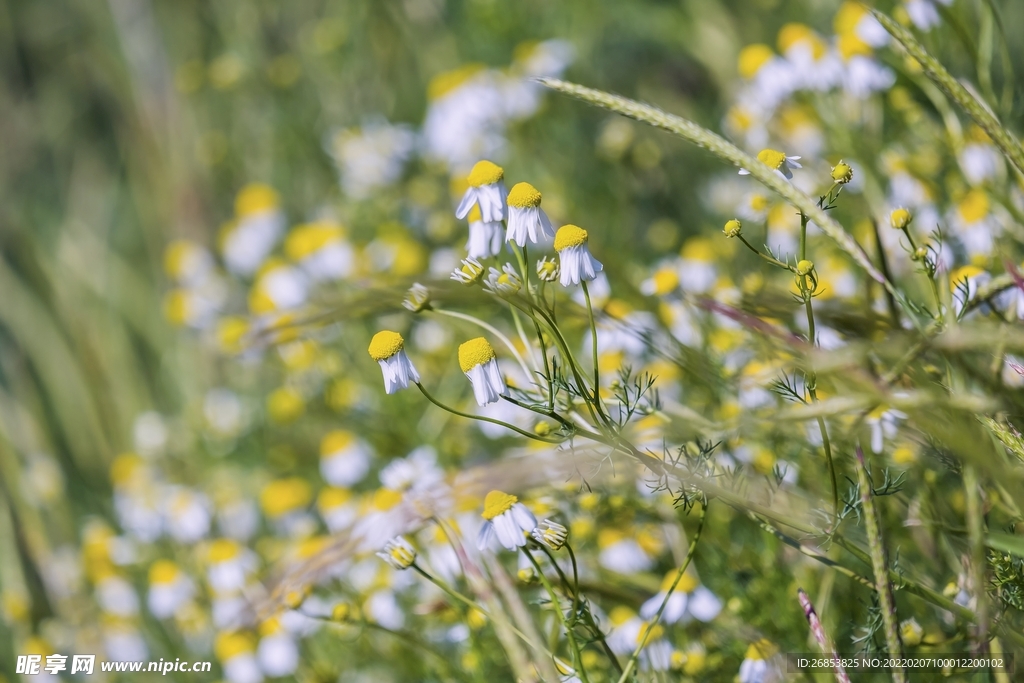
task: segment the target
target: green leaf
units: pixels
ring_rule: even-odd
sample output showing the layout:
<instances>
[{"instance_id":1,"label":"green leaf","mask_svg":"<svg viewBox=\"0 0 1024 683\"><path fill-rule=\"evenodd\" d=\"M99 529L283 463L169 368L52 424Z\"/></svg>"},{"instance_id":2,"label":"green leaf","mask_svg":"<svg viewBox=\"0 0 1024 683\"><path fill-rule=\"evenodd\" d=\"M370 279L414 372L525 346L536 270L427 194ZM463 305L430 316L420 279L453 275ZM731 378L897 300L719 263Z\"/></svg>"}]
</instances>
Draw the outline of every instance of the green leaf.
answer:
<instances>
[{"instance_id":1,"label":"green leaf","mask_svg":"<svg viewBox=\"0 0 1024 683\"><path fill-rule=\"evenodd\" d=\"M1024 537L1016 536L1008 534L996 532L990 532L985 539L985 545L993 549L1024 557Z\"/></svg>"}]
</instances>

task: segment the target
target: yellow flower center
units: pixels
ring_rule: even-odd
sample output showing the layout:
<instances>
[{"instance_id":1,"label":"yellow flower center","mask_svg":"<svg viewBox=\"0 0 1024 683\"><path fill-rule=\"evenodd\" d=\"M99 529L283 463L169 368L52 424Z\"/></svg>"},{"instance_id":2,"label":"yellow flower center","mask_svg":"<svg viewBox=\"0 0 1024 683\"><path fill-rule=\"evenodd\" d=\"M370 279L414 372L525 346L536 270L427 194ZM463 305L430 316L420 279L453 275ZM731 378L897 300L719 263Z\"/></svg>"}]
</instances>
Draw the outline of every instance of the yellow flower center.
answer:
<instances>
[{"instance_id":1,"label":"yellow flower center","mask_svg":"<svg viewBox=\"0 0 1024 683\"><path fill-rule=\"evenodd\" d=\"M355 436L350 432L343 430L333 430L323 437L320 449L321 457L329 457L349 447L355 441Z\"/></svg>"},{"instance_id":2,"label":"yellow flower center","mask_svg":"<svg viewBox=\"0 0 1024 683\"><path fill-rule=\"evenodd\" d=\"M177 567L172 561L162 559L157 561L150 567L149 576L149 580L151 584L168 584L173 583L180 573Z\"/></svg>"},{"instance_id":3,"label":"yellow flower center","mask_svg":"<svg viewBox=\"0 0 1024 683\"><path fill-rule=\"evenodd\" d=\"M208 554L209 561L214 564L234 559L239 553L239 548L236 543L228 539L217 539L210 544Z\"/></svg>"},{"instance_id":4,"label":"yellow flower center","mask_svg":"<svg viewBox=\"0 0 1024 683\"><path fill-rule=\"evenodd\" d=\"M655 624L654 625L645 623L638 631L636 641L638 645L643 642L649 643L658 639L664 635L664 630L662 626Z\"/></svg>"},{"instance_id":5,"label":"yellow flower center","mask_svg":"<svg viewBox=\"0 0 1024 683\"><path fill-rule=\"evenodd\" d=\"M223 662L241 654L251 652L254 650L252 639L249 635L242 633L223 633L216 638L214 649L215 654L219 660Z\"/></svg>"},{"instance_id":6,"label":"yellow flower center","mask_svg":"<svg viewBox=\"0 0 1024 683\"><path fill-rule=\"evenodd\" d=\"M749 201L749 205L752 210L756 212L760 212L767 209L770 201L766 195L760 194L756 194L751 196Z\"/></svg>"},{"instance_id":7,"label":"yellow flower center","mask_svg":"<svg viewBox=\"0 0 1024 683\"><path fill-rule=\"evenodd\" d=\"M235 212L238 217L242 217L267 210L276 208L279 204L278 195L274 189L264 184L250 184L240 190L235 201Z\"/></svg>"},{"instance_id":8,"label":"yellow flower center","mask_svg":"<svg viewBox=\"0 0 1024 683\"><path fill-rule=\"evenodd\" d=\"M554 241L554 250L561 251L567 248L585 245L588 241L589 237L587 231L575 225L564 225L557 232Z\"/></svg>"},{"instance_id":9,"label":"yellow flower center","mask_svg":"<svg viewBox=\"0 0 1024 683\"><path fill-rule=\"evenodd\" d=\"M960 202L958 208L960 215L967 224L973 224L985 218L989 212L989 200L987 194L982 190L975 189L968 193Z\"/></svg>"},{"instance_id":10,"label":"yellow flower center","mask_svg":"<svg viewBox=\"0 0 1024 683\"><path fill-rule=\"evenodd\" d=\"M912 214L908 209L902 208L898 208L893 211L890 216L890 224L895 229L904 229L909 225L912 219Z\"/></svg>"},{"instance_id":11,"label":"yellow flower center","mask_svg":"<svg viewBox=\"0 0 1024 683\"><path fill-rule=\"evenodd\" d=\"M699 584L698 579L688 572L683 574L676 586L675 592L680 593L691 593ZM665 576L661 586L661 590L666 592L671 588L676 576L676 571L673 571Z\"/></svg>"},{"instance_id":12,"label":"yellow flower center","mask_svg":"<svg viewBox=\"0 0 1024 683\"><path fill-rule=\"evenodd\" d=\"M352 495L347 489L330 487L322 490L319 495L317 505L322 510L330 510L350 502Z\"/></svg>"},{"instance_id":13,"label":"yellow flower center","mask_svg":"<svg viewBox=\"0 0 1024 683\"><path fill-rule=\"evenodd\" d=\"M441 73L431 79L427 88L427 95L429 100L437 100L455 90L485 69L484 65L472 63L453 70Z\"/></svg>"},{"instance_id":14,"label":"yellow flower center","mask_svg":"<svg viewBox=\"0 0 1024 683\"><path fill-rule=\"evenodd\" d=\"M765 63L771 60L774 54L771 48L764 44L753 44L743 48L739 53L738 62L738 70L741 76L746 79L753 78Z\"/></svg>"},{"instance_id":15,"label":"yellow flower center","mask_svg":"<svg viewBox=\"0 0 1024 683\"><path fill-rule=\"evenodd\" d=\"M757 155L757 159L774 170L779 170L782 166L786 159L785 153L771 149L764 149Z\"/></svg>"},{"instance_id":16,"label":"yellow flower center","mask_svg":"<svg viewBox=\"0 0 1024 683\"><path fill-rule=\"evenodd\" d=\"M291 231L285 240L284 247L285 252L291 261L299 261L316 252L331 243L339 241L343 238L343 231L341 227L328 221L322 221L298 226Z\"/></svg>"},{"instance_id":17,"label":"yellow flower center","mask_svg":"<svg viewBox=\"0 0 1024 683\"><path fill-rule=\"evenodd\" d=\"M467 178L469 185L473 187L479 187L494 184L502 180L504 176L504 172L502 168L491 162L486 160L481 160L475 164Z\"/></svg>"},{"instance_id":18,"label":"yellow flower center","mask_svg":"<svg viewBox=\"0 0 1024 683\"><path fill-rule=\"evenodd\" d=\"M844 61L848 61L855 56L868 56L872 54L872 48L855 33L847 33L839 36L838 43L838 47L840 54Z\"/></svg>"},{"instance_id":19,"label":"yellow flower center","mask_svg":"<svg viewBox=\"0 0 1024 683\"><path fill-rule=\"evenodd\" d=\"M533 208L537 207L541 204L542 194L533 186L525 182L521 182L514 185L508 195L507 202L509 206L520 208Z\"/></svg>"},{"instance_id":20,"label":"yellow flower center","mask_svg":"<svg viewBox=\"0 0 1024 683\"><path fill-rule=\"evenodd\" d=\"M951 292L955 292L959 284L977 277L985 272L982 268L972 265L965 265L953 271L950 276L950 288Z\"/></svg>"},{"instance_id":21,"label":"yellow flower center","mask_svg":"<svg viewBox=\"0 0 1024 683\"><path fill-rule=\"evenodd\" d=\"M652 278L656 295L664 295L672 292L678 287L679 283L678 273L672 268L662 268L656 272Z\"/></svg>"},{"instance_id":22,"label":"yellow flower center","mask_svg":"<svg viewBox=\"0 0 1024 683\"><path fill-rule=\"evenodd\" d=\"M833 27L836 33L840 35L854 32L861 20L867 12L865 8L857 2L844 2L835 15L833 23Z\"/></svg>"},{"instance_id":23,"label":"yellow flower center","mask_svg":"<svg viewBox=\"0 0 1024 683\"><path fill-rule=\"evenodd\" d=\"M400 334L392 331L385 330L375 334L370 343L368 350L370 356L376 361L385 360L393 356L403 349L404 345L404 340Z\"/></svg>"},{"instance_id":24,"label":"yellow flower center","mask_svg":"<svg viewBox=\"0 0 1024 683\"><path fill-rule=\"evenodd\" d=\"M486 496L484 502L484 509L482 513L482 517L487 520L491 520L511 509L519 500L516 496L496 490L492 490Z\"/></svg>"},{"instance_id":25,"label":"yellow flower center","mask_svg":"<svg viewBox=\"0 0 1024 683\"><path fill-rule=\"evenodd\" d=\"M312 498L312 491L310 486L305 480L295 477L274 481L266 485L260 495L261 506L267 516L272 517L277 517L303 507L309 503Z\"/></svg>"},{"instance_id":26,"label":"yellow flower center","mask_svg":"<svg viewBox=\"0 0 1024 683\"><path fill-rule=\"evenodd\" d=\"M482 337L478 337L461 344L458 351L458 355L460 366L463 372L468 372L473 368L488 362L495 358L495 353L493 348L486 339Z\"/></svg>"},{"instance_id":27,"label":"yellow flower center","mask_svg":"<svg viewBox=\"0 0 1024 683\"><path fill-rule=\"evenodd\" d=\"M382 488L375 492L373 496L372 504L375 509L379 511L386 511L391 509L398 505L401 501L402 497L401 493L395 490Z\"/></svg>"},{"instance_id":28,"label":"yellow flower center","mask_svg":"<svg viewBox=\"0 0 1024 683\"><path fill-rule=\"evenodd\" d=\"M745 659L752 660L766 660L775 654L776 648L771 642L766 639L762 639L751 644L745 654Z\"/></svg>"}]
</instances>

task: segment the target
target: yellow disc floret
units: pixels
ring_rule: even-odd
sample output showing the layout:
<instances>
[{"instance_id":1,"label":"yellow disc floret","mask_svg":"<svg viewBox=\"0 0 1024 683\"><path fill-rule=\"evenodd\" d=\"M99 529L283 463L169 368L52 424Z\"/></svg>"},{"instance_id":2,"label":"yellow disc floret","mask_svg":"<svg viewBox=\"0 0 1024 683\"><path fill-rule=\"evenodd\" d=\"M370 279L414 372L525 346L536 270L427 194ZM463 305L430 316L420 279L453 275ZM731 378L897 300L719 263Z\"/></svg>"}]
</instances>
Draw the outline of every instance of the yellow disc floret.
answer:
<instances>
[{"instance_id":1,"label":"yellow disc floret","mask_svg":"<svg viewBox=\"0 0 1024 683\"><path fill-rule=\"evenodd\" d=\"M753 44L745 47L740 51L738 59L738 70L741 76L746 79L753 78L761 68L762 66L773 58L774 53L768 45L762 44Z\"/></svg>"},{"instance_id":2,"label":"yellow disc floret","mask_svg":"<svg viewBox=\"0 0 1024 683\"><path fill-rule=\"evenodd\" d=\"M479 187L494 184L502 180L504 176L504 172L502 168L491 162L486 160L481 160L475 164L467 178L469 185L473 187Z\"/></svg>"},{"instance_id":3,"label":"yellow disc floret","mask_svg":"<svg viewBox=\"0 0 1024 683\"><path fill-rule=\"evenodd\" d=\"M518 498L514 495L509 494L496 490L492 490L485 497L482 517L487 520L491 520L509 510L518 502Z\"/></svg>"},{"instance_id":4,"label":"yellow disc floret","mask_svg":"<svg viewBox=\"0 0 1024 683\"><path fill-rule=\"evenodd\" d=\"M912 214L907 208L897 208L890 214L890 224L895 229L904 229L912 222Z\"/></svg>"},{"instance_id":5,"label":"yellow disc floret","mask_svg":"<svg viewBox=\"0 0 1024 683\"><path fill-rule=\"evenodd\" d=\"M495 353L493 348L483 336L470 340L460 345L458 352L459 363L463 372L468 372L473 368L488 362L495 358Z\"/></svg>"},{"instance_id":6,"label":"yellow disc floret","mask_svg":"<svg viewBox=\"0 0 1024 683\"><path fill-rule=\"evenodd\" d=\"M542 195L536 188L528 183L521 182L514 185L508 195L507 202L509 206L520 208L533 208L538 207L541 203Z\"/></svg>"},{"instance_id":7,"label":"yellow disc floret","mask_svg":"<svg viewBox=\"0 0 1024 683\"><path fill-rule=\"evenodd\" d=\"M277 208L280 203L279 198L275 190L268 185L260 184L248 184L240 190L235 201L235 210L236 216L241 217Z\"/></svg>"},{"instance_id":8,"label":"yellow disc floret","mask_svg":"<svg viewBox=\"0 0 1024 683\"><path fill-rule=\"evenodd\" d=\"M779 170L782 166L786 159L785 153L771 149L764 149L757 155L757 159L774 170Z\"/></svg>"},{"instance_id":9,"label":"yellow disc floret","mask_svg":"<svg viewBox=\"0 0 1024 683\"><path fill-rule=\"evenodd\" d=\"M561 227L557 232L554 241L554 250L561 251L568 248L581 246L587 244L589 237L587 231L577 226L569 224Z\"/></svg>"},{"instance_id":10,"label":"yellow disc floret","mask_svg":"<svg viewBox=\"0 0 1024 683\"><path fill-rule=\"evenodd\" d=\"M162 559L154 562L149 571L149 580L151 584L171 584L176 580L180 573L176 565L171 561Z\"/></svg>"},{"instance_id":11,"label":"yellow disc floret","mask_svg":"<svg viewBox=\"0 0 1024 683\"><path fill-rule=\"evenodd\" d=\"M376 333L372 339L368 348L369 355L376 361L386 360L392 357L404 348L404 339L399 333L385 330Z\"/></svg>"}]
</instances>

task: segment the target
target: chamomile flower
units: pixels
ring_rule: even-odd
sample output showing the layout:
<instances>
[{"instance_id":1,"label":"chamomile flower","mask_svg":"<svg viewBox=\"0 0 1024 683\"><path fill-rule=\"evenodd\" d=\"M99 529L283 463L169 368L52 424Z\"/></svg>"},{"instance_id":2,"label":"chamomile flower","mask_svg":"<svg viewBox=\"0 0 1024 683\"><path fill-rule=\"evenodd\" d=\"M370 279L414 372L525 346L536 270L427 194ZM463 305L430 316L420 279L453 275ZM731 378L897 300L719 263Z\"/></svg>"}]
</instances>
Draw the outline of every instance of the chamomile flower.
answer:
<instances>
[{"instance_id":1,"label":"chamomile flower","mask_svg":"<svg viewBox=\"0 0 1024 683\"><path fill-rule=\"evenodd\" d=\"M933 28L939 24L941 20L937 4L950 5L953 0L905 0L904 7L909 17L916 27L923 31L927 31Z\"/></svg>"},{"instance_id":2,"label":"chamomile flower","mask_svg":"<svg viewBox=\"0 0 1024 683\"><path fill-rule=\"evenodd\" d=\"M904 645L910 647L914 647L921 643L924 633L923 629L914 617L900 622L900 638Z\"/></svg>"},{"instance_id":3,"label":"chamomile flower","mask_svg":"<svg viewBox=\"0 0 1024 683\"><path fill-rule=\"evenodd\" d=\"M147 603L150 611L157 619L165 619L174 615L182 606L186 604L193 594L194 588L193 582L189 578L176 564L168 560L157 560L149 569L149 591L147 597Z\"/></svg>"},{"instance_id":4,"label":"chamomile flower","mask_svg":"<svg viewBox=\"0 0 1024 683\"><path fill-rule=\"evenodd\" d=\"M871 448L873 453L879 454L883 451L885 440L894 438L897 434L900 421L906 418L906 414L900 411L883 405L869 413L865 421L869 425L871 433Z\"/></svg>"},{"instance_id":5,"label":"chamomile flower","mask_svg":"<svg viewBox=\"0 0 1024 683\"><path fill-rule=\"evenodd\" d=\"M382 550L375 554L396 570L404 570L409 568L415 563L417 555L416 551L404 537L400 536L396 536L387 542Z\"/></svg>"},{"instance_id":6,"label":"chamomile flower","mask_svg":"<svg viewBox=\"0 0 1024 683\"><path fill-rule=\"evenodd\" d=\"M508 390L498 367L494 350L488 341L482 337L478 337L461 344L458 351L458 356L461 369L471 381L477 403L481 406L496 402Z\"/></svg>"},{"instance_id":7,"label":"chamomile flower","mask_svg":"<svg viewBox=\"0 0 1024 683\"><path fill-rule=\"evenodd\" d=\"M504 174L503 169L490 161L483 160L476 163L467 178L469 185L456 211L457 218L462 219L466 218L474 205L479 207L482 221L489 222L499 222L505 220L507 207L506 202L506 190L503 182Z\"/></svg>"},{"instance_id":8,"label":"chamomile flower","mask_svg":"<svg viewBox=\"0 0 1024 683\"><path fill-rule=\"evenodd\" d=\"M374 335L368 349L369 354L373 360L377 361L382 369L386 393L391 394L398 390L407 388L410 381L417 384L420 378L414 366L404 351L404 340L399 333L391 331L381 331Z\"/></svg>"},{"instance_id":9,"label":"chamomile flower","mask_svg":"<svg viewBox=\"0 0 1024 683\"><path fill-rule=\"evenodd\" d=\"M979 126L972 126L967 134L965 144L958 155L958 160L965 177L972 186L981 185L999 175L1004 169L1003 158L986 133Z\"/></svg>"},{"instance_id":10,"label":"chamomile flower","mask_svg":"<svg viewBox=\"0 0 1024 683\"><path fill-rule=\"evenodd\" d=\"M482 515L485 521L480 528L477 541L481 550L493 549L495 541L512 552L526 545L527 537L536 527L536 519L527 507L518 501L518 497L494 489L486 495Z\"/></svg>"},{"instance_id":11,"label":"chamomile flower","mask_svg":"<svg viewBox=\"0 0 1024 683\"><path fill-rule=\"evenodd\" d=\"M766 165L788 181L793 178L792 168L803 168L797 161L802 157L798 156L788 156L783 152L774 149L766 148L757 154L757 160ZM746 169L740 169L739 175L749 175L750 171Z\"/></svg>"},{"instance_id":12,"label":"chamomile flower","mask_svg":"<svg viewBox=\"0 0 1024 683\"><path fill-rule=\"evenodd\" d=\"M220 235L220 249L228 270L238 275L247 276L255 272L276 244L284 228L284 215L280 208L279 196L269 185L251 184L240 190L235 202L235 220L223 228Z\"/></svg>"},{"instance_id":13,"label":"chamomile flower","mask_svg":"<svg viewBox=\"0 0 1024 683\"><path fill-rule=\"evenodd\" d=\"M461 265L453 270L450 276L451 280L459 282L465 285L470 285L479 282L485 271L485 267L474 258L470 257L461 261Z\"/></svg>"},{"instance_id":14,"label":"chamomile flower","mask_svg":"<svg viewBox=\"0 0 1024 683\"><path fill-rule=\"evenodd\" d=\"M970 301L974 299L980 286L986 283L991 279L991 275L983 269L973 265L966 265L954 270L950 275L950 284L955 312L958 316Z\"/></svg>"},{"instance_id":15,"label":"chamomile flower","mask_svg":"<svg viewBox=\"0 0 1024 683\"><path fill-rule=\"evenodd\" d=\"M469 234L466 248L470 259L488 258L499 254L503 244L503 227L501 221L484 221L478 204L474 205L468 214L469 228Z\"/></svg>"},{"instance_id":16,"label":"chamomile flower","mask_svg":"<svg viewBox=\"0 0 1024 683\"><path fill-rule=\"evenodd\" d=\"M329 432L322 438L320 446L320 471L326 482L337 487L346 487L357 483L363 479L368 471L372 454L370 447L353 433L343 430L334 430Z\"/></svg>"},{"instance_id":17,"label":"chamomile flower","mask_svg":"<svg viewBox=\"0 0 1024 683\"><path fill-rule=\"evenodd\" d=\"M501 296L510 297L518 293L522 286L522 281L512 265L507 263L499 271L493 267L489 268L487 277L483 284L485 291Z\"/></svg>"},{"instance_id":18,"label":"chamomile flower","mask_svg":"<svg viewBox=\"0 0 1024 683\"><path fill-rule=\"evenodd\" d=\"M353 272L355 265L355 255L352 247L345 239L345 233L341 226L331 221L323 220L301 225L291 229L284 242L284 250L289 259L299 265L311 281L322 281L335 280L347 277Z\"/></svg>"},{"instance_id":19,"label":"chamomile flower","mask_svg":"<svg viewBox=\"0 0 1024 683\"><path fill-rule=\"evenodd\" d=\"M780 674L777 664L774 659L778 649L766 639L761 639L748 647L738 673L738 679L740 683L767 683L779 680Z\"/></svg>"},{"instance_id":20,"label":"chamomile flower","mask_svg":"<svg viewBox=\"0 0 1024 683\"><path fill-rule=\"evenodd\" d=\"M588 246L589 235L586 230L574 225L566 225L559 228L554 240L554 248L559 255L560 263L560 282L562 286L567 287L577 285L581 282L594 280L599 272L603 270L603 265L591 256Z\"/></svg>"},{"instance_id":21,"label":"chamomile flower","mask_svg":"<svg viewBox=\"0 0 1024 683\"><path fill-rule=\"evenodd\" d=\"M254 652L254 646L252 637L246 633L226 632L217 636L214 645L214 652L222 667L225 679L230 683L259 683L264 680L262 672Z\"/></svg>"},{"instance_id":22,"label":"chamomile flower","mask_svg":"<svg viewBox=\"0 0 1024 683\"><path fill-rule=\"evenodd\" d=\"M708 589L700 584L697 578L690 573L684 573L677 583L674 591L670 595L668 592L676 578L677 570L672 570L664 578L660 591L641 606L640 615L645 619L652 619L657 613L663 602L667 601L661 620L667 624L673 624L688 616L707 622L715 618L721 610L721 601Z\"/></svg>"},{"instance_id":23,"label":"chamomile flower","mask_svg":"<svg viewBox=\"0 0 1024 683\"><path fill-rule=\"evenodd\" d=\"M532 536L537 542L542 544L555 551L559 550L565 546L568 535L568 529L560 524L545 518L533 531Z\"/></svg>"},{"instance_id":24,"label":"chamomile flower","mask_svg":"<svg viewBox=\"0 0 1024 683\"><path fill-rule=\"evenodd\" d=\"M299 662L299 648L293 635L287 631L279 618L272 618L260 624L259 631L261 637L257 649L257 658L264 673L268 676L274 678L288 676L295 672Z\"/></svg>"},{"instance_id":25,"label":"chamomile flower","mask_svg":"<svg viewBox=\"0 0 1024 683\"><path fill-rule=\"evenodd\" d=\"M508 213L508 225L505 240L509 242L514 242L521 247L525 246L527 242L536 243L550 239L554 236L551 224L546 214L540 207L542 195L536 188L524 181L513 186L507 197Z\"/></svg>"},{"instance_id":26,"label":"chamomile flower","mask_svg":"<svg viewBox=\"0 0 1024 683\"><path fill-rule=\"evenodd\" d=\"M537 262L536 271L540 280L544 282L552 282L558 280L560 276L560 268L557 260L544 257Z\"/></svg>"}]
</instances>

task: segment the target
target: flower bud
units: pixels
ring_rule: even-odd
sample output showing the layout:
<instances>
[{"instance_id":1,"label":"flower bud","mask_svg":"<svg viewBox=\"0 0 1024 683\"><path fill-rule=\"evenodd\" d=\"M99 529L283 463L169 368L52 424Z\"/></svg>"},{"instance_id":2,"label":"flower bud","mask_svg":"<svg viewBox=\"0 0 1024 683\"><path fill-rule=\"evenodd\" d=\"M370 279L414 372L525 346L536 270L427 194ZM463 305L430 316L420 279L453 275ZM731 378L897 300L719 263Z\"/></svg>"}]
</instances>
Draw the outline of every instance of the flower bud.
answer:
<instances>
[{"instance_id":1,"label":"flower bud","mask_svg":"<svg viewBox=\"0 0 1024 683\"><path fill-rule=\"evenodd\" d=\"M534 540L546 546L552 550L559 550L565 545L568 534L567 528L551 520L545 519L532 531L532 536Z\"/></svg>"},{"instance_id":2,"label":"flower bud","mask_svg":"<svg viewBox=\"0 0 1024 683\"><path fill-rule=\"evenodd\" d=\"M723 229L723 232L727 238L734 238L741 235L742 227L741 221L737 219L732 219L727 221Z\"/></svg>"},{"instance_id":3,"label":"flower bud","mask_svg":"<svg viewBox=\"0 0 1024 683\"><path fill-rule=\"evenodd\" d=\"M850 182L853 176L853 171L852 167L841 160L836 166L832 168L831 175L834 182L838 184L844 185Z\"/></svg>"},{"instance_id":4,"label":"flower bud","mask_svg":"<svg viewBox=\"0 0 1024 683\"><path fill-rule=\"evenodd\" d=\"M401 536L396 536L390 540L385 544L384 549L376 554L382 559L395 569L402 570L408 569L415 563L417 555L416 551L406 539Z\"/></svg>"},{"instance_id":5,"label":"flower bud","mask_svg":"<svg viewBox=\"0 0 1024 683\"><path fill-rule=\"evenodd\" d=\"M923 636L923 629L918 622L913 617L900 623L900 633L903 644L909 647L913 647L921 643Z\"/></svg>"},{"instance_id":6,"label":"flower bud","mask_svg":"<svg viewBox=\"0 0 1024 683\"><path fill-rule=\"evenodd\" d=\"M551 433L552 429L550 424L543 421L539 421L534 427L534 433L540 436L546 436Z\"/></svg>"},{"instance_id":7,"label":"flower bud","mask_svg":"<svg viewBox=\"0 0 1024 683\"><path fill-rule=\"evenodd\" d=\"M545 257L537 262L536 270L540 281L549 282L558 281L560 274L560 268L557 260L553 259L549 260Z\"/></svg>"},{"instance_id":8,"label":"flower bud","mask_svg":"<svg viewBox=\"0 0 1024 683\"><path fill-rule=\"evenodd\" d=\"M915 251L913 255L913 260L918 261L924 261L927 256L927 249L924 247L918 247Z\"/></svg>"},{"instance_id":9,"label":"flower bud","mask_svg":"<svg viewBox=\"0 0 1024 683\"><path fill-rule=\"evenodd\" d=\"M814 265L812 261L804 259L798 262L796 269L797 274L801 276L805 276L809 274L813 271Z\"/></svg>"},{"instance_id":10,"label":"flower bud","mask_svg":"<svg viewBox=\"0 0 1024 683\"><path fill-rule=\"evenodd\" d=\"M414 313L430 308L430 293L428 288L419 283L414 283L408 291L406 296L403 302L403 306L408 310Z\"/></svg>"},{"instance_id":11,"label":"flower bud","mask_svg":"<svg viewBox=\"0 0 1024 683\"><path fill-rule=\"evenodd\" d=\"M904 207L893 210L890 216L890 223L892 228L902 230L906 229L912 221L913 217L910 211Z\"/></svg>"}]
</instances>

